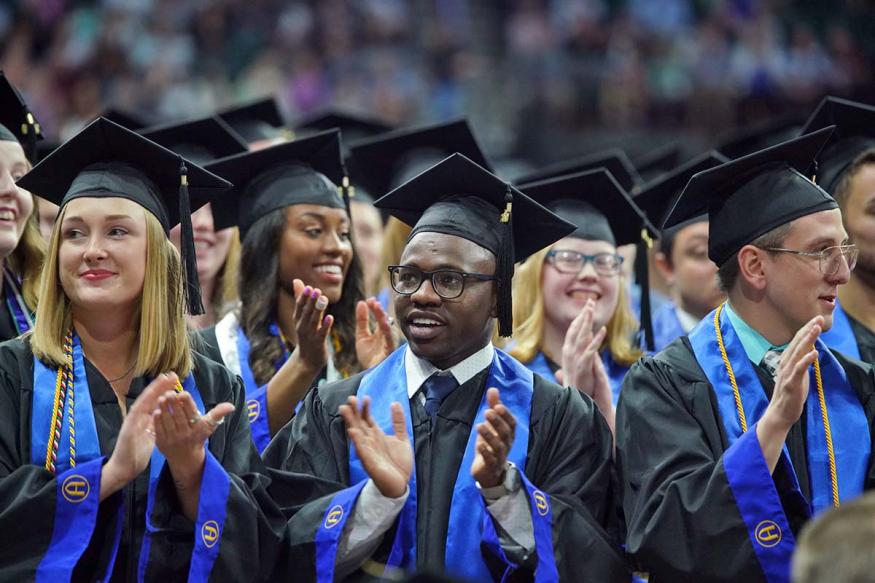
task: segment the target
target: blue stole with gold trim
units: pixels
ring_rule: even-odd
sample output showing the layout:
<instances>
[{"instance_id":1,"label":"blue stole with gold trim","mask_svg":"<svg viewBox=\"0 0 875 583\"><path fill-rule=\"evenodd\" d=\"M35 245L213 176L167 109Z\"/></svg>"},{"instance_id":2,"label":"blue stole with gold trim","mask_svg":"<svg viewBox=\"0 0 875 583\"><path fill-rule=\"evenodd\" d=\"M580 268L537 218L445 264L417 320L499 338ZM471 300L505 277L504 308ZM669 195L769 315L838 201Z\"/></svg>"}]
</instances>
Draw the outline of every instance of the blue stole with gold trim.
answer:
<instances>
[{"instance_id":1,"label":"blue stole with gold trim","mask_svg":"<svg viewBox=\"0 0 875 583\"><path fill-rule=\"evenodd\" d=\"M267 384L258 385L249 364L250 344L243 330L242 326L238 326L237 333L237 351L242 380L245 387L247 415L251 428L252 439L259 453L262 453L270 442L271 438L268 420L266 395L267 391ZM289 358L289 354L286 350L284 357L274 365L277 372ZM271 333L279 339L279 329L274 323L270 329Z\"/></svg>"},{"instance_id":2,"label":"blue stole with gold trim","mask_svg":"<svg viewBox=\"0 0 875 583\"><path fill-rule=\"evenodd\" d=\"M476 425L483 422L487 406L485 392L477 412L456 480L448 521L449 525L445 561L448 573L456 577L473 580L491 580L491 575L482 556L481 543L490 549L505 565L505 577L518 567L504 555L491 516L469 470L475 456ZM552 510L548 495L534 487L525 476L533 382L532 372L510 356L496 348L486 387L499 387L502 401L517 420L515 439L508 457L518 468L530 504L538 563L534 577L539 583L558 580L552 541ZM363 377L357 393L359 398L370 397L372 414L376 423L388 434L392 433L390 404L397 401L403 406L409 436L413 434L404 360L406 347L401 347ZM332 581L337 541L354 502L368 478L352 444L350 444L350 482L356 485L337 494L330 502L316 538L318 581ZM412 570L416 568L416 549L417 495L416 472L414 468L409 485L409 495L398 519L396 534L387 565Z\"/></svg>"},{"instance_id":3,"label":"blue stole with gold trim","mask_svg":"<svg viewBox=\"0 0 875 583\"><path fill-rule=\"evenodd\" d=\"M56 583L56 579L68 580L79 559L88 546L95 525L99 504L100 479L103 464L81 346L78 337L73 334L73 363L76 464L72 467L68 445L70 433L69 416L65 410L60 431L60 442L56 462L58 492L52 538L47 551L37 569L36 580ZM215 540L208 546L203 536L196 536L188 581L203 581L207 579L218 552L218 543L225 520L225 507L230 485L228 476L207 448L195 534L205 530L215 530ZM31 432L32 439L31 460L34 465L44 466L58 369L48 367L34 356L34 375ZM156 529L150 524L156 486L164 464L164 456L155 447L150 463L150 480L146 516L146 527L138 567L139 581L143 580L151 543L150 536ZM110 580L120 540L123 516L120 507L116 509L115 531L111 556L102 581ZM204 412L204 405L191 374L182 383L184 390L190 393L200 411Z\"/></svg>"},{"instance_id":4,"label":"blue stole with gold trim","mask_svg":"<svg viewBox=\"0 0 875 583\"><path fill-rule=\"evenodd\" d=\"M720 328L728 358L732 366L744 411L749 424L748 433L742 433L734 395L716 338L713 312L703 319L689 335L695 357L713 387L729 447L723 455L724 468L737 505L748 530L753 548L768 581L788 581L789 565L795 542L773 480L765 463L753 424L760 419L769 402L758 377L724 309L720 316ZM844 371L824 343L820 340L816 342L834 447L841 500L853 499L862 492L870 451L869 429L865 413ZM811 505L815 513L831 506L831 490L829 466L824 430L812 366L809 395L805 410L807 426L806 446L812 497ZM794 493L802 497L795 472L785 446L779 463L786 464Z\"/></svg>"},{"instance_id":5,"label":"blue stole with gold trim","mask_svg":"<svg viewBox=\"0 0 875 583\"><path fill-rule=\"evenodd\" d=\"M833 322L832 327L820 336L826 345L842 353L857 359L861 358L859 347L847 314L843 309L837 299L833 315Z\"/></svg>"}]
</instances>

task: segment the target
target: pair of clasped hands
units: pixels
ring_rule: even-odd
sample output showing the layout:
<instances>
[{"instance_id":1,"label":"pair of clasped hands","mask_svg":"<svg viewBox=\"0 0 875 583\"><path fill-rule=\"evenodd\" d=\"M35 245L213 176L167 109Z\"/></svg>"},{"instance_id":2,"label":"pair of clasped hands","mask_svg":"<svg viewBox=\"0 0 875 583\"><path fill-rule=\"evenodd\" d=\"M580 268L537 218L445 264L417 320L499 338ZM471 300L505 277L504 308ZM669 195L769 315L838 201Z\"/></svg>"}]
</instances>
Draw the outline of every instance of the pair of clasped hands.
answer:
<instances>
[{"instance_id":1,"label":"pair of clasped hands","mask_svg":"<svg viewBox=\"0 0 875 583\"><path fill-rule=\"evenodd\" d=\"M349 439L353 444L366 472L384 497L399 498L405 494L413 469L413 452L402 406L396 402L391 404L392 434L388 435L376 424L370 413L370 398L366 397L360 400L351 395L346 404L340 406L340 413L344 421ZM489 388L487 392L487 408L484 422L477 425L476 453L470 470L473 477L483 489L496 486L504 482L508 454L514 442L516 420L505 405L501 403L499 389Z\"/></svg>"},{"instance_id":2,"label":"pair of clasped hands","mask_svg":"<svg viewBox=\"0 0 875 583\"><path fill-rule=\"evenodd\" d=\"M100 497L101 502L132 481L148 467L155 446L164 455L178 492L185 514L191 518L196 515L197 499L206 456L204 443L236 408L230 403L221 403L205 414L200 413L191 395L185 391L177 393L175 389L179 380L175 372L160 375L150 383L125 414L115 447L101 474Z\"/></svg>"}]
</instances>

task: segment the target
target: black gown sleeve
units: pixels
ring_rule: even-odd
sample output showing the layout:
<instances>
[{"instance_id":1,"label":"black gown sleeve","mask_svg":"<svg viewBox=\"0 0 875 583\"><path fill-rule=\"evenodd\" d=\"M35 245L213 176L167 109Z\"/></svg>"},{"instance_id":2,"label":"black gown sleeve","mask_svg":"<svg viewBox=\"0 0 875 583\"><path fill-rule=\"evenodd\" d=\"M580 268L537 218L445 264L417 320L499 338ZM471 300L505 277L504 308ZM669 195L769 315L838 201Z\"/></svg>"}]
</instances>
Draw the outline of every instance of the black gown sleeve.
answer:
<instances>
[{"instance_id":1,"label":"black gown sleeve","mask_svg":"<svg viewBox=\"0 0 875 583\"><path fill-rule=\"evenodd\" d=\"M526 475L535 487L549 495L553 516L553 543L556 563L561 581L569 580L616 581L629 581L631 572L620 551L617 536L617 486L613 463L613 440L606 422L592 401L573 388L562 387L536 376ZM522 569L518 576L524 580L532 575L531 570Z\"/></svg>"}]
</instances>

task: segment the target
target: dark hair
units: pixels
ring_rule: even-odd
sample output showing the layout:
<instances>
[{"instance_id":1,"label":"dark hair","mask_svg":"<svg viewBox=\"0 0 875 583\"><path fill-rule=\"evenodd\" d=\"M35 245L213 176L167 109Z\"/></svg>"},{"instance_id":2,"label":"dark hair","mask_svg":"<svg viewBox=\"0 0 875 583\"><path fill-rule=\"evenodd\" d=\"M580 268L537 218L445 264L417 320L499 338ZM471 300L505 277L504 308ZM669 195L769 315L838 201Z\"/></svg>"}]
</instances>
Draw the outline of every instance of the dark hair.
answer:
<instances>
[{"instance_id":1,"label":"dark hair","mask_svg":"<svg viewBox=\"0 0 875 583\"><path fill-rule=\"evenodd\" d=\"M279 244L286 225L286 208L280 208L258 219L247 232L242 243L239 280L241 325L250 343L249 363L257 384L267 383L276 372L275 363L282 358L283 348L268 328L277 321L277 299L279 283ZM363 298L362 283L362 270L355 252L344 281L340 301L329 306L327 312L335 317L331 338L335 348L334 359L335 367L346 375L356 372L360 369L355 351L355 305Z\"/></svg>"},{"instance_id":2,"label":"dark hair","mask_svg":"<svg viewBox=\"0 0 875 583\"><path fill-rule=\"evenodd\" d=\"M669 265L673 265L672 256L675 240L680 229L670 229L663 232L658 240L659 250L664 256Z\"/></svg>"},{"instance_id":3,"label":"dark hair","mask_svg":"<svg viewBox=\"0 0 875 583\"><path fill-rule=\"evenodd\" d=\"M717 276L720 289L725 293L729 293L736 283L740 274L738 259L738 252L736 252L718 268ZM772 247L781 247L792 226L792 221L777 227L758 237L749 244L756 247L764 249Z\"/></svg>"},{"instance_id":4,"label":"dark hair","mask_svg":"<svg viewBox=\"0 0 875 583\"><path fill-rule=\"evenodd\" d=\"M835 188L833 195L840 206L843 218L845 217L846 205L851 192L852 183L858 172L865 166L871 164L875 164L875 147L866 150L857 156L845 171L843 171Z\"/></svg>"}]
</instances>

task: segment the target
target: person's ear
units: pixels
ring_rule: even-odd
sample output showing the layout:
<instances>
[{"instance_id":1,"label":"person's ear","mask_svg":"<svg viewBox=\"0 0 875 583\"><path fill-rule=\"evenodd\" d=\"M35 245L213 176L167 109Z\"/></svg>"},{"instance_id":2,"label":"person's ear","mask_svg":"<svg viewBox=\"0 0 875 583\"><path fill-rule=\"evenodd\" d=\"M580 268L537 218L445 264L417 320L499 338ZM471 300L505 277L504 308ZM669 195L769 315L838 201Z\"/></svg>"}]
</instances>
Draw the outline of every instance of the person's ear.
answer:
<instances>
[{"instance_id":1,"label":"person's ear","mask_svg":"<svg viewBox=\"0 0 875 583\"><path fill-rule=\"evenodd\" d=\"M662 251L657 251L654 255L654 264L660 276L661 276L668 286L674 286L675 282L675 271L672 263L668 257Z\"/></svg>"},{"instance_id":2,"label":"person's ear","mask_svg":"<svg viewBox=\"0 0 875 583\"><path fill-rule=\"evenodd\" d=\"M769 260L766 256L768 252L766 250L750 245L746 245L738 252L739 279L743 280L747 285L758 291L763 291L767 283L766 272L767 274L766 264Z\"/></svg>"}]
</instances>

